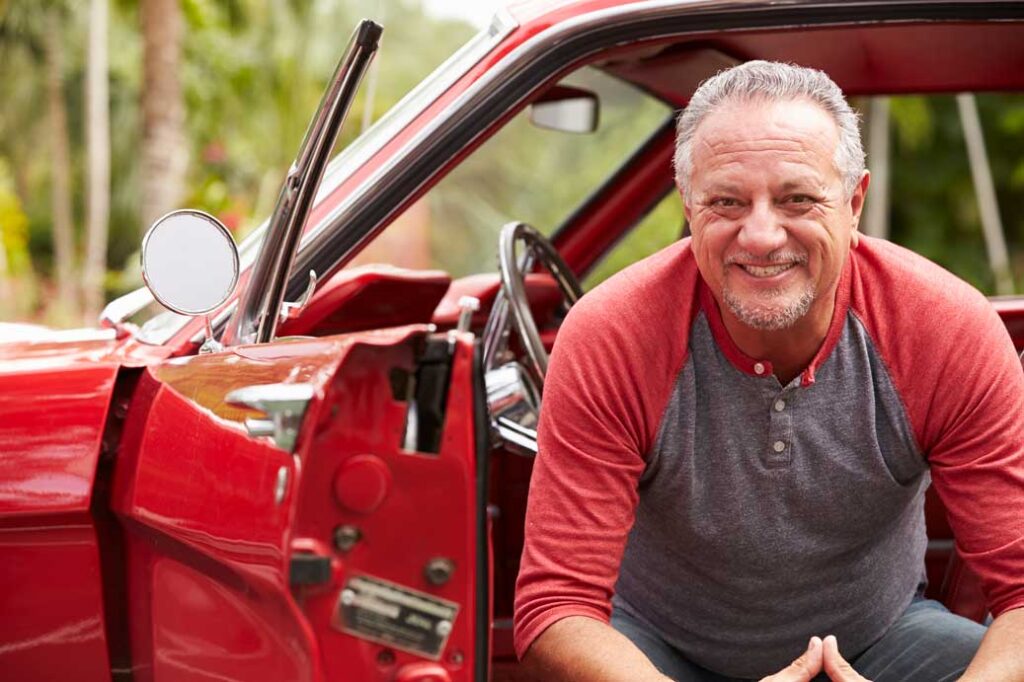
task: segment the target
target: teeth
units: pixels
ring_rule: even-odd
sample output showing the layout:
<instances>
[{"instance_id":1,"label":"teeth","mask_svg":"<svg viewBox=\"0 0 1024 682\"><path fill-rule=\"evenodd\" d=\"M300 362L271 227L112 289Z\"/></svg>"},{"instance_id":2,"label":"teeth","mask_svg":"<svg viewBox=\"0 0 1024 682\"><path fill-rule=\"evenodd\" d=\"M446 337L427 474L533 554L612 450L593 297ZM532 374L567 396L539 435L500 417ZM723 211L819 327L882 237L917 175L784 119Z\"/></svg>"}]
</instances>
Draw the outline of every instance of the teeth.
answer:
<instances>
[{"instance_id":1,"label":"teeth","mask_svg":"<svg viewBox=\"0 0 1024 682\"><path fill-rule=\"evenodd\" d=\"M766 266L742 265L741 267L750 274L756 277L771 277L782 273L795 266L795 263L782 264Z\"/></svg>"}]
</instances>

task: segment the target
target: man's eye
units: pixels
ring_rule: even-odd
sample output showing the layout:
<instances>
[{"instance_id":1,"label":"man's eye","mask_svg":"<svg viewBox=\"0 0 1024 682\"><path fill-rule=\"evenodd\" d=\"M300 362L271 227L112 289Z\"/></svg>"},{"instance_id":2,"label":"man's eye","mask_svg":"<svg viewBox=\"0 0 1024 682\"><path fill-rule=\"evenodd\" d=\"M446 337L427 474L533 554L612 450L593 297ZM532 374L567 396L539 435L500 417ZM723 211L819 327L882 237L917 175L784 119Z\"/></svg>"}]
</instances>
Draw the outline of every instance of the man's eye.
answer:
<instances>
[{"instance_id":1,"label":"man's eye","mask_svg":"<svg viewBox=\"0 0 1024 682\"><path fill-rule=\"evenodd\" d=\"M710 204L715 207L724 208L732 208L740 205L739 201L733 198L725 197L719 197L711 200Z\"/></svg>"},{"instance_id":2,"label":"man's eye","mask_svg":"<svg viewBox=\"0 0 1024 682\"><path fill-rule=\"evenodd\" d=\"M814 198L808 195L799 194L793 195L787 198L786 202L792 204L800 205L812 203L814 202Z\"/></svg>"}]
</instances>

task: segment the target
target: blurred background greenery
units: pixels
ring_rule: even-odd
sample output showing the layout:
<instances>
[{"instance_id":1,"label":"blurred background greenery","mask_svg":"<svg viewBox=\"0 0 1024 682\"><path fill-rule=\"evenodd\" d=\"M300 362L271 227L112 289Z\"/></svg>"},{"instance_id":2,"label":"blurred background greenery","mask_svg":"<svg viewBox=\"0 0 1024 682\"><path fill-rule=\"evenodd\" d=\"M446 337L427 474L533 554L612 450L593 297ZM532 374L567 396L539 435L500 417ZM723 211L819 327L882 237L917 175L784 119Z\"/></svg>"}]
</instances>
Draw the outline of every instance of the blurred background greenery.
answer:
<instances>
[{"instance_id":1,"label":"blurred background greenery","mask_svg":"<svg viewBox=\"0 0 1024 682\"><path fill-rule=\"evenodd\" d=\"M141 285L137 250L148 222L174 207L189 206L215 213L241 239L268 215L322 91L359 17L373 18L386 26L381 52L354 105L338 146L351 141L477 31L469 22L432 12L414 0L0 0L0 321L23 320L58 326L92 325L103 302ZM538 130L519 116L403 216L411 225L397 242L385 243L367 257L413 267L441 267L457 275L494 270L496 231L507 219L527 220L549 234L619 163L671 113L665 106L602 73L583 70L572 81L599 93L602 101L602 129L588 137ZM986 248L958 107L954 96L890 98L883 124L890 137L889 191L883 212L889 236L953 270L987 293L997 293L997 283ZM1010 262L1010 287L1024 289L1024 95L983 93L976 98ZM588 285L678 237L683 229L681 205L671 195L587 278ZM870 119L878 109L865 100L855 102Z\"/></svg>"}]
</instances>

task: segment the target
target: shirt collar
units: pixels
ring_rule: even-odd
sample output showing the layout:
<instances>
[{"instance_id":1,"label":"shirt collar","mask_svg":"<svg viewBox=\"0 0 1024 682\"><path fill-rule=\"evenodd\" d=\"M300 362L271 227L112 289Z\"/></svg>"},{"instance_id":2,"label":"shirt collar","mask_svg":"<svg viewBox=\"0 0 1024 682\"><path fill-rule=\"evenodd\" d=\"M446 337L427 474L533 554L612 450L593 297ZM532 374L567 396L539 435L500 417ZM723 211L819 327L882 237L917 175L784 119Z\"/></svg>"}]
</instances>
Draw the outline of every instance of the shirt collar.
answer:
<instances>
[{"instance_id":1,"label":"shirt collar","mask_svg":"<svg viewBox=\"0 0 1024 682\"><path fill-rule=\"evenodd\" d=\"M703 278L698 276L700 304L710 327L713 337L726 358L739 370L751 376L764 378L774 375L772 363L764 359L753 358L742 351L736 344L726 328L717 302ZM853 256L851 251L841 273L836 292L835 305L832 318L824 340L811 361L801 374L801 386L806 387L814 384L816 371L829 356L840 338L849 308L852 260Z\"/></svg>"}]
</instances>

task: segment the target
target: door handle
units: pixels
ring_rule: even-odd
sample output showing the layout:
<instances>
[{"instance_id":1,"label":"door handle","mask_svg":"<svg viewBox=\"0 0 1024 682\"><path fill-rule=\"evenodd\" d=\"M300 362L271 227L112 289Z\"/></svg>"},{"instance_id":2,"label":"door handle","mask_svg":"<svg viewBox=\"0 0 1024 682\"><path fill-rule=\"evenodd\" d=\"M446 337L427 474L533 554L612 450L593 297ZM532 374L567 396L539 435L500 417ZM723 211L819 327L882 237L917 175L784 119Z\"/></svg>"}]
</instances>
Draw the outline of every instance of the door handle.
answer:
<instances>
[{"instance_id":1,"label":"door handle","mask_svg":"<svg viewBox=\"0 0 1024 682\"><path fill-rule=\"evenodd\" d=\"M252 409L263 413L264 418L247 418L244 424L250 436L258 437L265 436L271 437L277 446L289 452L293 452L304 414L315 393L315 387L311 384L301 383L297 384L278 383L247 386L232 391L225 396L226 404Z\"/></svg>"}]
</instances>

